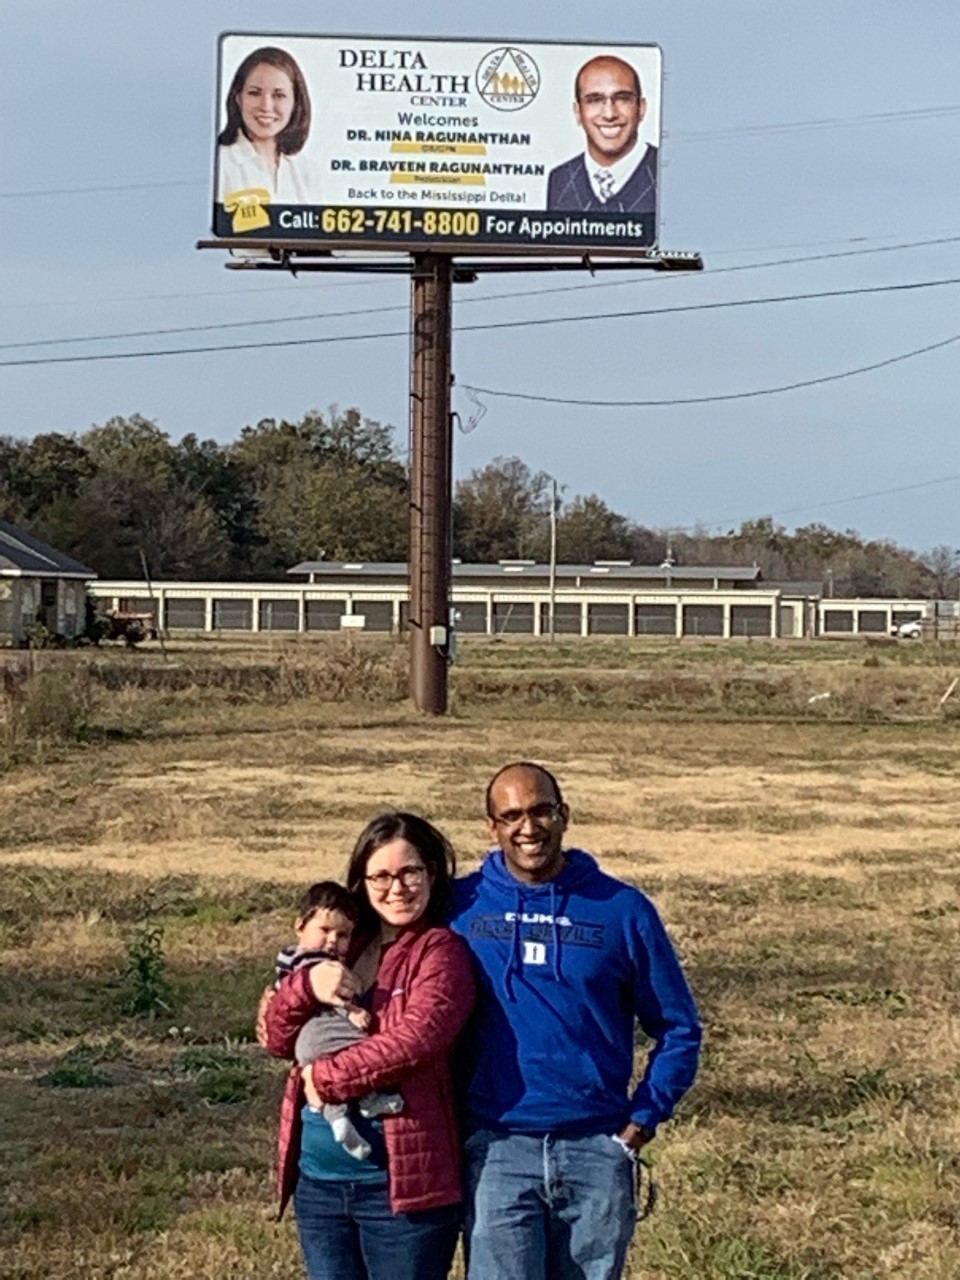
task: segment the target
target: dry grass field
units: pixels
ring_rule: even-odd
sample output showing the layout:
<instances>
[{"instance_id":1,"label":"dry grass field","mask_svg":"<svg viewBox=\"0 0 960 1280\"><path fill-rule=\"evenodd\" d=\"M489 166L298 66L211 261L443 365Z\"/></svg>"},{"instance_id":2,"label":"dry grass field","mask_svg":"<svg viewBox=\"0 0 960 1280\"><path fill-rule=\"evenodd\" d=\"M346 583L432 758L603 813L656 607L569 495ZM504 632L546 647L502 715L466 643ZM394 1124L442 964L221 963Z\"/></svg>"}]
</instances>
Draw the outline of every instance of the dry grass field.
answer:
<instances>
[{"instance_id":1,"label":"dry grass field","mask_svg":"<svg viewBox=\"0 0 960 1280\"><path fill-rule=\"evenodd\" d=\"M606 641L463 643L446 719L422 719L403 700L405 651L395 643L320 641L180 644L169 651L38 654L31 673L19 654L0 655L0 904L0 1278L288 1278L300 1274L293 1224L272 1221L272 1154L283 1071L252 1043L252 1011L278 945L287 940L298 886L341 871L353 836L384 805L415 808L444 826L468 868L486 847L481 795L490 772L510 758L541 758L562 777L573 813L571 836L656 899L682 952L708 1028L700 1082L650 1150L662 1196L657 1213L637 1230L630 1280L858 1280L876 1277L953 1280L960 1274L960 809L960 693L939 704L960 666L957 646Z\"/></svg>"}]
</instances>

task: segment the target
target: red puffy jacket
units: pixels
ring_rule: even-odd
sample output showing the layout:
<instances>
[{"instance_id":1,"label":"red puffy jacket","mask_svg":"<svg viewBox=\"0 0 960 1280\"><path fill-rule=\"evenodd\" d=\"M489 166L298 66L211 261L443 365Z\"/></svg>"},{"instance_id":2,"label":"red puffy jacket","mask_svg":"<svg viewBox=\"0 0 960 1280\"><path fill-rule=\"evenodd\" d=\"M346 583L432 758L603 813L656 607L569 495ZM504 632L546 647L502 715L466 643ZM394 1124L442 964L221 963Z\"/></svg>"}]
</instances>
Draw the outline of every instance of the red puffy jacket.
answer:
<instances>
[{"instance_id":1,"label":"red puffy jacket","mask_svg":"<svg viewBox=\"0 0 960 1280\"><path fill-rule=\"evenodd\" d=\"M450 1064L451 1047L472 1009L475 993L471 962L465 944L447 928L414 925L384 947L370 1005L378 1030L361 1042L313 1065L313 1077L325 1102L343 1102L375 1090L400 1090L405 1103L401 1115L383 1117L391 1208L396 1213L418 1211L452 1204L462 1200L460 1141ZM298 1031L318 1007L304 968L283 981L266 1011L266 1047L273 1056L291 1059ZM301 1114L304 1098L300 1068L292 1068L281 1107L278 1158L278 1177L281 1215L292 1194L299 1172Z\"/></svg>"}]
</instances>

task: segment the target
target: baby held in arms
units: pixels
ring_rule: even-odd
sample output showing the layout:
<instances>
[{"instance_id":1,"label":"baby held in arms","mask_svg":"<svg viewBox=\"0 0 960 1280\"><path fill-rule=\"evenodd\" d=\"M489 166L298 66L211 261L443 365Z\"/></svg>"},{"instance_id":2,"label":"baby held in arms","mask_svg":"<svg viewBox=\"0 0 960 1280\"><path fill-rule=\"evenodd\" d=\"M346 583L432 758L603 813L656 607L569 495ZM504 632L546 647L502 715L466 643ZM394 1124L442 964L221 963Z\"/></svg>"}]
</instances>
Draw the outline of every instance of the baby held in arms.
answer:
<instances>
[{"instance_id":1,"label":"baby held in arms","mask_svg":"<svg viewBox=\"0 0 960 1280\"><path fill-rule=\"evenodd\" d=\"M358 917L357 907L347 889L332 880L313 884L302 897L295 927L296 943L283 948L276 959L276 986L280 984L293 973L328 959L344 963ZM370 1031L372 1020L370 1013L354 1002L340 1006L324 1005L302 1028L297 1038L295 1052L297 1063L302 1067L357 1043ZM363 1161L370 1155L371 1147L357 1129L350 1116L350 1104L324 1104L320 1112L330 1125L335 1138L351 1156ZM359 1114L366 1118L397 1114L404 1108L400 1094L375 1092L362 1097L356 1104Z\"/></svg>"}]
</instances>

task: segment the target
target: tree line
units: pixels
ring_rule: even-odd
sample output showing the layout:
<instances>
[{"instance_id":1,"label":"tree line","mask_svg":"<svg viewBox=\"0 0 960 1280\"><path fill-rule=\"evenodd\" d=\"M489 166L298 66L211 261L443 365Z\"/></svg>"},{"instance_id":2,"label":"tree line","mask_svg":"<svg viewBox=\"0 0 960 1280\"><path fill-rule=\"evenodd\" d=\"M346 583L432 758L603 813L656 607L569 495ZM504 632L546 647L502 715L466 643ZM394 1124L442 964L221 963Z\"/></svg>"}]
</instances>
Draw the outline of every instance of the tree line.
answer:
<instances>
[{"instance_id":1,"label":"tree line","mask_svg":"<svg viewBox=\"0 0 960 1280\"><path fill-rule=\"evenodd\" d=\"M408 542L408 466L396 449L391 427L364 417L357 409L308 412L298 423L269 418L242 429L236 440L223 444L188 434L177 443L145 416L115 417L82 433L43 433L28 441L0 435L0 514L95 569L104 578L140 578L143 557L156 579L272 578L303 559L404 561ZM941 545L922 555L887 540L868 540L815 523L789 531L765 515L718 536L707 531L652 529L612 510L597 494L558 501L554 525L559 563L628 560L641 564L757 564L766 580L822 582L832 595L957 596L960 565L955 549ZM549 559L553 478L513 457L495 459L456 484L453 517L454 555L466 562L495 562L501 559Z\"/></svg>"}]
</instances>

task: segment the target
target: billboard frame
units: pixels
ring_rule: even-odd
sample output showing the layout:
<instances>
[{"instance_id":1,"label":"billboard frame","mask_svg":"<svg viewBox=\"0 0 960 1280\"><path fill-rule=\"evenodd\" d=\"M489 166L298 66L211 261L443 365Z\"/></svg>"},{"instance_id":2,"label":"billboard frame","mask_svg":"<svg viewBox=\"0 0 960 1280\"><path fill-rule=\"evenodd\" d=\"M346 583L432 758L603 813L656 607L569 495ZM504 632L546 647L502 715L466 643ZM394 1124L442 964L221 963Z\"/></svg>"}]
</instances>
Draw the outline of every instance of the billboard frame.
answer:
<instances>
[{"instance_id":1,"label":"billboard frame","mask_svg":"<svg viewBox=\"0 0 960 1280\"><path fill-rule=\"evenodd\" d=\"M461 37L406 35L393 33L351 32L325 33L298 31L229 30L220 32L217 38L217 98L214 103L212 172L215 183L219 175L217 138L220 130L221 95L224 91L223 43L227 38L275 40L395 41L407 44L471 44L510 48L523 45L563 48L588 47L607 48L615 58L619 49L657 50L660 61L658 109L660 115L657 150L661 150L663 137L662 110L666 77L662 45L655 41L626 44L621 41L600 42L571 39L548 40L519 37L495 37L475 36ZM306 235L294 238L297 245L321 247L329 251L431 253L534 256L588 256L595 258L624 251L640 258L658 250L662 186L658 175L655 192L654 243L645 246L561 245L499 245L494 241L449 243L437 240L397 241L335 241L328 237L313 239ZM236 238L245 240L248 247L278 243L287 239L283 235L269 236L219 237L211 226L211 235L220 243ZM361 209L364 205L330 202L330 209ZM534 210L535 215L548 217L550 210ZM304 208L319 206L324 202L313 202ZM433 209L428 202L424 202L424 211ZM218 201L213 199L214 216Z\"/></svg>"},{"instance_id":2,"label":"billboard frame","mask_svg":"<svg viewBox=\"0 0 960 1280\"><path fill-rule=\"evenodd\" d=\"M413 259L424 253L468 260L471 272L478 274L500 271L542 271L585 270L589 271L644 269L660 271L702 271L704 265L700 252L664 250L658 247L645 250L608 248L598 252L573 247L532 254L524 247L496 249L474 245L458 246L447 244L424 248L422 244L397 246L378 245L361 248L354 242L313 242L305 240L225 238L196 241L196 248L226 250L244 255L225 265L234 270L288 270L295 274L305 270L370 270L382 273L409 274L413 267L400 263L366 263L355 261L358 256L408 256Z\"/></svg>"},{"instance_id":3,"label":"billboard frame","mask_svg":"<svg viewBox=\"0 0 960 1280\"><path fill-rule=\"evenodd\" d=\"M446 714L448 702L448 668L454 649L449 601L452 566L453 417L452 410L452 284L474 282L481 274L570 271L702 271L705 264L697 251L665 251L656 243L648 246L536 245L421 241L365 242L271 236L226 236L197 241L196 248L229 251L228 269L402 275L410 276L410 328L411 338L409 400L411 445L410 536L409 562L411 651L409 689L415 709L433 714ZM217 41L217 90L223 89L222 54L225 36L317 39L316 33L222 32ZM423 43L451 43L450 38L342 33L324 38L359 41L392 40ZM584 41L527 41L510 39L507 45L583 45ZM660 239L660 181L656 187L655 240ZM629 47L657 48L661 57L660 103L663 97L662 47L654 43ZM219 134L220 101L216 101L213 138ZM504 47L504 37L493 37L488 44ZM470 37L469 43L485 43L485 37ZM213 174L218 173L215 141Z\"/></svg>"}]
</instances>

